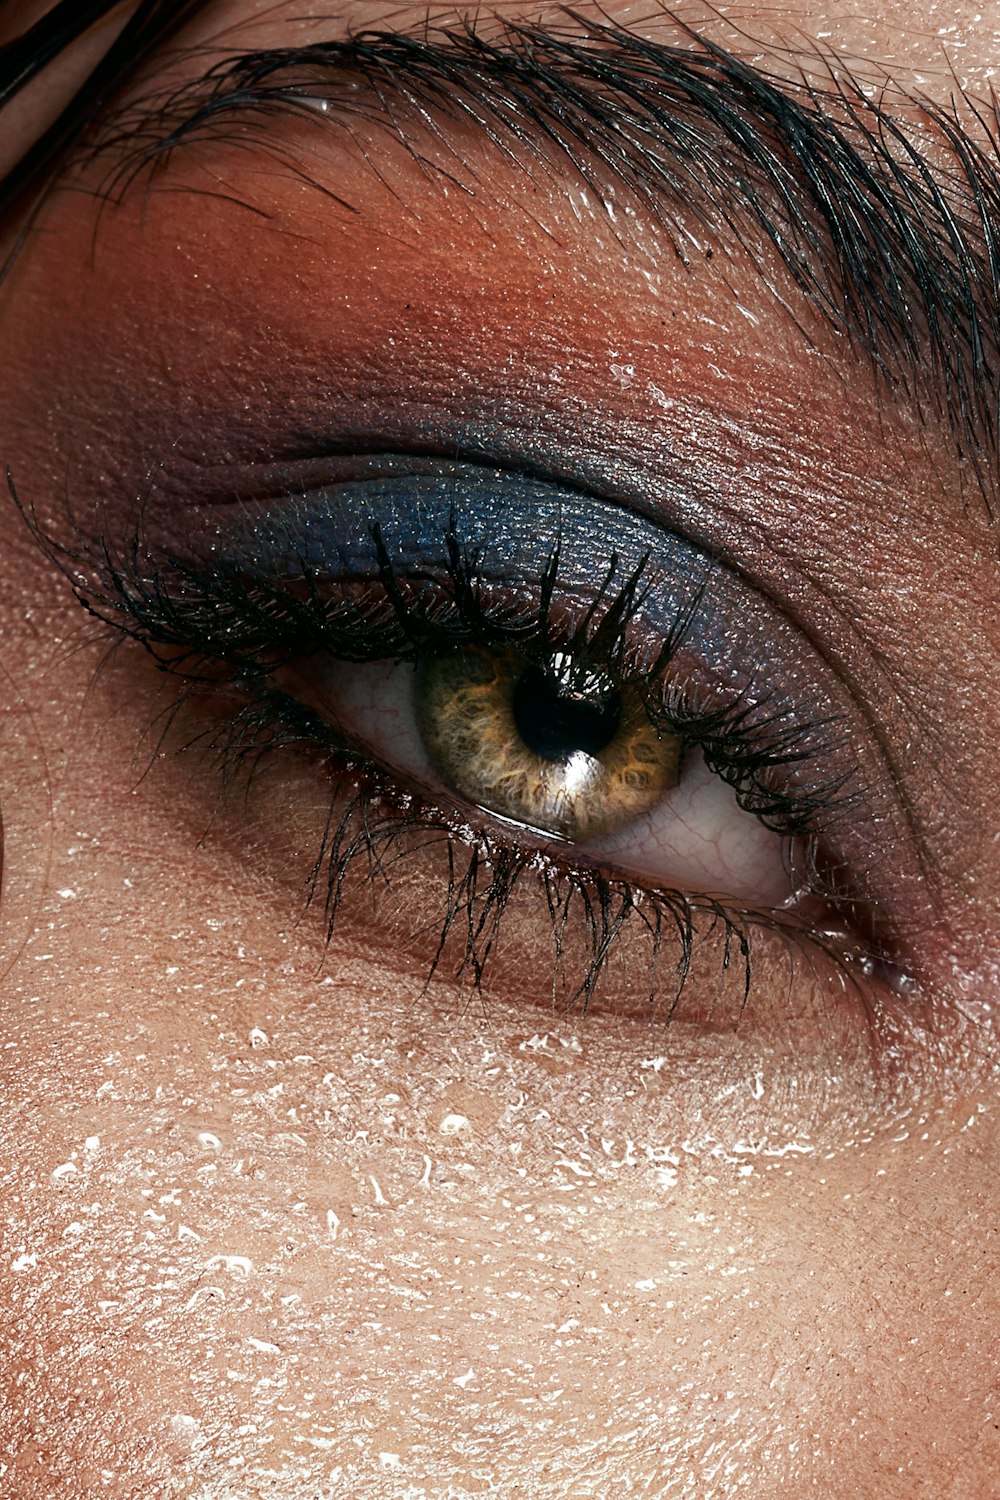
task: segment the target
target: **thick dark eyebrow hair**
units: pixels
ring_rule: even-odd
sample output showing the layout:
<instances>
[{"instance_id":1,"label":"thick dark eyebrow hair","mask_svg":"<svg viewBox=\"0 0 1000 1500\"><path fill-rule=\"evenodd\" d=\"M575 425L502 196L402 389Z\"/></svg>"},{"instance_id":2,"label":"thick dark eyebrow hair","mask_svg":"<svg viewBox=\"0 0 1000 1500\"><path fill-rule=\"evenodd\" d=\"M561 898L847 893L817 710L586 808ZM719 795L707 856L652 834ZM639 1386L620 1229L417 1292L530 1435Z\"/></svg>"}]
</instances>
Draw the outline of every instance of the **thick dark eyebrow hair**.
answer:
<instances>
[{"instance_id":1,"label":"thick dark eyebrow hair","mask_svg":"<svg viewBox=\"0 0 1000 1500\"><path fill-rule=\"evenodd\" d=\"M348 126L359 117L389 125L426 172L418 143L432 132L455 152L457 181L462 165L456 137L448 141L444 122L471 123L518 166L533 162L551 176L558 158L611 209L621 189L667 229L680 260L707 253L693 247L692 224L712 235L729 234L747 251L784 307L792 309L763 262L775 253L798 289L896 387L948 417L960 455L971 463L989 506L1000 423L1000 295L998 110L956 94L949 108L898 91L893 105L867 97L858 80L815 53L815 69L792 82L742 60L675 21L681 46L646 40L614 24L565 10L565 24L494 23L488 34L471 19L454 27L408 32L364 31L334 41L223 56L196 80L170 93L149 95L109 123L93 152L112 154L104 191L114 198L151 167L153 177L187 141L229 137L244 147L276 146L265 122L274 114L306 114ZM254 117L263 133L242 133Z\"/></svg>"}]
</instances>

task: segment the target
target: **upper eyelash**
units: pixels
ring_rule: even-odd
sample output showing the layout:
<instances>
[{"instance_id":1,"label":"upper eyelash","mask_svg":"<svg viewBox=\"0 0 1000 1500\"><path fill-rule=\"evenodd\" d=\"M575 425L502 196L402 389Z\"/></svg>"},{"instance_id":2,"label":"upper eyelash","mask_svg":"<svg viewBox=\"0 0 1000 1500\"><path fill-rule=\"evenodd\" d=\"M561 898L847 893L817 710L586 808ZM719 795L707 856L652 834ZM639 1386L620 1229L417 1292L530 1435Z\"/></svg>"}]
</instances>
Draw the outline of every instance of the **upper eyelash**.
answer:
<instances>
[{"instance_id":1,"label":"upper eyelash","mask_svg":"<svg viewBox=\"0 0 1000 1500\"><path fill-rule=\"evenodd\" d=\"M710 709L659 700L652 689L644 692L647 713L667 734L678 734L700 745L711 768L732 786L741 805L778 833L803 837L815 835L819 819L840 811L845 802L846 776L834 777L807 795L798 789L794 798L767 784L766 772L808 760L818 749L805 743L821 729L831 733L836 721L788 724L779 712L768 714L764 703L735 703ZM676 616L655 660L637 676L629 660L627 626L651 586L649 554L611 594L618 559L613 556L581 620L568 635L552 627L550 614L558 577L559 547L556 543L540 579L539 604L530 616L522 620L495 619L483 601L477 570L478 559L463 557L452 529L449 538L447 575L461 638L493 645L530 644L532 650L560 647L620 679L644 687L655 684L679 648L701 597L698 592ZM393 565L385 546L379 548L382 578L401 629L417 648L441 649L442 637L393 585ZM810 882L815 883L818 872L809 852Z\"/></svg>"}]
</instances>

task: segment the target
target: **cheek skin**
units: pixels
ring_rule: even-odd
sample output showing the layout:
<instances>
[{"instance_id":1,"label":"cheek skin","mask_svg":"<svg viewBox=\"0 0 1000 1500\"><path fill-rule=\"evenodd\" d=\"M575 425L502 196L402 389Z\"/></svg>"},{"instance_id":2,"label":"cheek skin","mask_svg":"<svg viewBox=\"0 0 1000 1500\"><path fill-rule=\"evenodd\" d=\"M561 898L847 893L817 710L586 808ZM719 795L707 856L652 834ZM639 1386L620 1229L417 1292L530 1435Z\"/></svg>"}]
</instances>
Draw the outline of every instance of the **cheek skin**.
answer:
<instances>
[{"instance_id":1,"label":"cheek skin","mask_svg":"<svg viewBox=\"0 0 1000 1500\"><path fill-rule=\"evenodd\" d=\"M327 1483L356 1495L461 1485L557 1496L570 1484L607 1495L639 1477L655 1494L705 1493L722 1468L748 1494L946 1494L959 1457L972 1494L987 1493L996 1468L996 1248L987 1235L998 1140L995 1093L971 1053L952 1052L948 1074L965 1079L959 1096L915 1071L891 1105L862 1104L829 1066L822 1101L806 1064L733 1041L728 1072L700 1066L684 1044L612 1017L550 1019L512 1006L482 1009L442 984L427 994L344 938L321 970L318 944L282 917L248 854L196 836L205 805L189 767L171 757L142 775L130 749L150 712L113 668L90 682L97 651L48 654L26 686L25 715L55 772L48 870L24 868L24 837L13 840L11 872L30 888L5 982L4 1152L18 1167L3 1226L0 1323L13 1384L0 1409L0 1434L19 1496L149 1493L178 1480L298 1497ZM49 634L75 633L75 621L48 613L45 586L29 598ZM32 784L28 746L13 744L21 781Z\"/></svg>"}]
</instances>

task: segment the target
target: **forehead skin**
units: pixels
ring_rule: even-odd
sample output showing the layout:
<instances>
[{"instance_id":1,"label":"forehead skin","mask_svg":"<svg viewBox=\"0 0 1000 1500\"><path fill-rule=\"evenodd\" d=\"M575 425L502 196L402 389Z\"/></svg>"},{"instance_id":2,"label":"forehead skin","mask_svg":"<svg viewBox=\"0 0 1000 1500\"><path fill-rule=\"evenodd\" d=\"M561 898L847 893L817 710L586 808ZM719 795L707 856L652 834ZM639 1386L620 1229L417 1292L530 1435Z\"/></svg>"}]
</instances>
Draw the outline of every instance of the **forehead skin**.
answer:
<instances>
[{"instance_id":1,"label":"forehead skin","mask_svg":"<svg viewBox=\"0 0 1000 1500\"><path fill-rule=\"evenodd\" d=\"M890 1089L871 1083L856 1029L655 1037L612 1015L557 1020L521 1006L470 1006L467 994L401 974L376 948L336 939L329 955L301 909L294 871L309 857L319 794L308 766L261 790L246 822L220 813L183 759L135 750L163 705L156 678L114 660L10 520L0 655L8 696L0 737L6 865L0 1161L6 1187L0 1263L0 1475L19 1500L149 1497L560 1497L625 1495L770 1500L771 1495L978 1500L1000 1487L996 1051L988 985L966 998L981 1027L935 1041L903 1035ZM1000 44L994 25L974 7L858 4L820 15L813 7L722 7L703 26L752 58L761 37L814 57L813 37L878 81L887 72L945 100L955 81L985 91ZM219 1L181 39L264 47L330 35L330 23L297 18L301 7ZM27 357L0 396L0 430L22 435L33 456L62 441ZM344 6L350 25L405 23L423 7ZM652 36L669 25L646 3L604 12ZM18 333L17 308L0 296L0 332Z\"/></svg>"},{"instance_id":2,"label":"forehead skin","mask_svg":"<svg viewBox=\"0 0 1000 1500\"><path fill-rule=\"evenodd\" d=\"M652 0L597 5L587 0L569 9L582 17L604 19L655 41L673 37L676 17L748 58L760 55L761 44L786 48L791 66L823 49L850 62L851 69L893 74L900 82L921 81L930 95L947 96L955 85L975 90L991 78L1000 37L1000 23L977 4L930 3L917 14L907 0L884 0L876 6L861 0L826 7L794 0L780 6L745 4L663 6ZM469 13L465 8L442 4L402 5L388 1L318 9L311 14L286 5L263 6L252 0L214 0L186 31L184 40L225 35L237 45L267 46L305 43L331 35L330 17L341 17L345 28L407 28L421 23L424 18L445 25ZM513 2L492 4L474 13L488 27L490 18L565 23L566 7Z\"/></svg>"}]
</instances>

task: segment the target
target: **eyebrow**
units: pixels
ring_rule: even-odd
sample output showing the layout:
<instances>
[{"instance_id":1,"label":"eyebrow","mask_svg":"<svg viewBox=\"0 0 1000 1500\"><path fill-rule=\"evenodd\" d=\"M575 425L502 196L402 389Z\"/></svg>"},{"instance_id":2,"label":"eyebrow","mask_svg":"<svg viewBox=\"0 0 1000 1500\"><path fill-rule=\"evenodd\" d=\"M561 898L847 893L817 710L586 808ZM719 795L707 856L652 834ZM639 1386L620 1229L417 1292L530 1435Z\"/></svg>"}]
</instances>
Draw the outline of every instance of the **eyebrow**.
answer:
<instances>
[{"instance_id":1,"label":"eyebrow","mask_svg":"<svg viewBox=\"0 0 1000 1500\"><path fill-rule=\"evenodd\" d=\"M112 159L102 191L114 198L150 168L154 177L186 142L225 138L235 122L256 121L263 134L238 137L241 144L273 145L272 116L293 113L344 125L361 118L388 125L426 173L418 141L429 129L461 156L438 122L470 123L520 168L533 162L551 175L554 159L591 190L612 219L622 190L666 230L681 263L707 254L692 229L734 237L791 316L789 298L767 269L774 253L801 294L874 365L890 385L947 416L960 456L970 462L992 515L992 464L1000 434L1000 252L994 226L1000 223L997 109L956 93L948 107L899 91L892 106L869 96L850 72L815 52L813 73L792 81L741 59L674 20L678 43L647 40L620 26L565 10L565 24L498 23L488 34L471 18L456 26L407 31L362 31L337 40L226 55L181 88L145 97L110 121L91 152Z\"/></svg>"}]
</instances>

